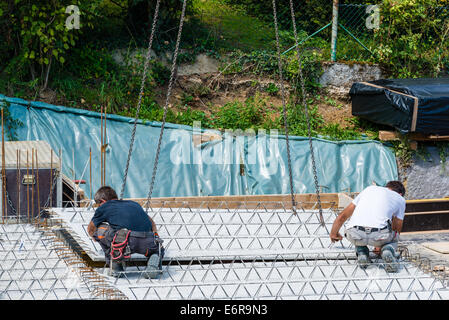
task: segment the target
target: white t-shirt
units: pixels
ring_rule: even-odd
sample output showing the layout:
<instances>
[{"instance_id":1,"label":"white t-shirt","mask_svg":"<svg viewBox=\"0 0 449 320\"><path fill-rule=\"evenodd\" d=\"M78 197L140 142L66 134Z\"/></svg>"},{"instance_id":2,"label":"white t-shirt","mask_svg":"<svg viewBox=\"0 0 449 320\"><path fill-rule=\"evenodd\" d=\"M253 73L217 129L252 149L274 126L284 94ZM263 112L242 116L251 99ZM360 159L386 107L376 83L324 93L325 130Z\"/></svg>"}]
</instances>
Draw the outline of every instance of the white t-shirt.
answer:
<instances>
[{"instance_id":1,"label":"white t-shirt","mask_svg":"<svg viewBox=\"0 0 449 320\"><path fill-rule=\"evenodd\" d=\"M373 186L369 186L362 191L352 202L356 207L348 223L347 228L354 226L359 226L375 228L381 228L386 226L389 219L391 222L393 215L399 219L403 221L405 213L405 207L406 203L404 198L400 194L385 187Z\"/></svg>"}]
</instances>

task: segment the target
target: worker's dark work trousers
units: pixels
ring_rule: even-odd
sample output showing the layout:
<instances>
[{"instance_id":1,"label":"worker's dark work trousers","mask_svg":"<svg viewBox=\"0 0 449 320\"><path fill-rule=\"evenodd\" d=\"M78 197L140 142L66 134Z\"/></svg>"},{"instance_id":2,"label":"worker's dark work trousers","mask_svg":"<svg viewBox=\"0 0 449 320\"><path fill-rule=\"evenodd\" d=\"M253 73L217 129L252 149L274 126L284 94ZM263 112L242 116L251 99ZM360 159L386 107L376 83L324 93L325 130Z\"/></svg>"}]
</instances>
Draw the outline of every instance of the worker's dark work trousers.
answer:
<instances>
[{"instance_id":1,"label":"worker's dark work trousers","mask_svg":"<svg viewBox=\"0 0 449 320\"><path fill-rule=\"evenodd\" d=\"M148 258L155 253L161 255L161 259L164 255L164 249L161 244L160 252L159 249L159 245L153 232L137 232L131 231L128 239L128 243L131 253L131 254L136 253L144 255ZM112 229L107 223L102 223L95 232L93 236L95 240L99 243L104 252L107 266L110 262L111 244L113 240L116 230Z\"/></svg>"}]
</instances>

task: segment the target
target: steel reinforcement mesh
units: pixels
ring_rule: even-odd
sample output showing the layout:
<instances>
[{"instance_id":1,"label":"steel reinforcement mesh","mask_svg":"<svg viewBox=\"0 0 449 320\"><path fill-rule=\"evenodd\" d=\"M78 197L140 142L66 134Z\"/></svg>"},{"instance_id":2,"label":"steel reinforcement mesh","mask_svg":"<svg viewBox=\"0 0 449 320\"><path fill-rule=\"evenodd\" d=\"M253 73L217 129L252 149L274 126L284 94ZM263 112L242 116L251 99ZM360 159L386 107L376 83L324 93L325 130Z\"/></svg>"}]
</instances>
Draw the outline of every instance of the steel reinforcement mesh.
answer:
<instances>
[{"instance_id":1,"label":"steel reinforcement mesh","mask_svg":"<svg viewBox=\"0 0 449 320\"><path fill-rule=\"evenodd\" d=\"M357 266L353 246L346 241L333 245L329 241L328 232L338 212L332 209L325 209L323 213L325 225L320 224L317 209L302 209L296 216L289 210L270 205L235 206L229 203L220 207L203 205L196 209L187 206L152 208L150 214L155 221L167 252L163 262L162 273L158 279L146 279L145 274L145 265L129 265L119 278L107 276L107 268L98 268L98 273L108 279L109 285L121 292L128 299L138 300L147 299L155 300L186 299L327 299L335 300L346 299L400 300L448 299L447 279L426 270L419 259L414 259L402 246L398 273L389 273L384 270L384 262L377 256L372 256L372 264L365 270ZM93 260L104 261L98 245L87 236L86 228L94 212L92 209L70 208L53 210L54 217L61 220L64 227L80 244ZM139 261L139 255L133 255L134 260Z\"/></svg>"}]
</instances>

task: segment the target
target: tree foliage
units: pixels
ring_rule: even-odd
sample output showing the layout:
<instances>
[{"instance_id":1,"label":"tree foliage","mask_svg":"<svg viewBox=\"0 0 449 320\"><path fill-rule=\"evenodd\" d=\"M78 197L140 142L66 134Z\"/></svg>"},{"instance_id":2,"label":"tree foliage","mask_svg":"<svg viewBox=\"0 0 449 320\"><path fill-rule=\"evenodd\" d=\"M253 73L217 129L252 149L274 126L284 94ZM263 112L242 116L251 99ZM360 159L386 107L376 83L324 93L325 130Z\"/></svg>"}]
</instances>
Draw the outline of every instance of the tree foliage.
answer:
<instances>
[{"instance_id":1,"label":"tree foliage","mask_svg":"<svg viewBox=\"0 0 449 320\"><path fill-rule=\"evenodd\" d=\"M378 62L382 63L393 76L404 78L410 77L429 76L437 77L444 67L449 67L449 18L447 9L443 10L441 6L446 1L430 0L383 0L381 4L381 22L379 30L374 34L378 45L375 51Z\"/></svg>"},{"instance_id":2,"label":"tree foliage","mask_svg":"<svg viewBox=\"0 0 449 320\"><path fill-rule=\"evenodd\" d=\"M0 4L0 24L1 36L5 39L0 52L3 54L2 59L5 63L3 67L12 77L23 81L32 80L43 88L47 87L51 66L55 63L64 64L68 53L75 45L80 33L92 27L92 23L96 6L96 1L80 0L76 1L68 0L33 1L23 0L9 0ZM75 4L79 10L80 28L67 28L67 20L72 12L66 13L67 7Z\"/></svg>"}]
</instances>

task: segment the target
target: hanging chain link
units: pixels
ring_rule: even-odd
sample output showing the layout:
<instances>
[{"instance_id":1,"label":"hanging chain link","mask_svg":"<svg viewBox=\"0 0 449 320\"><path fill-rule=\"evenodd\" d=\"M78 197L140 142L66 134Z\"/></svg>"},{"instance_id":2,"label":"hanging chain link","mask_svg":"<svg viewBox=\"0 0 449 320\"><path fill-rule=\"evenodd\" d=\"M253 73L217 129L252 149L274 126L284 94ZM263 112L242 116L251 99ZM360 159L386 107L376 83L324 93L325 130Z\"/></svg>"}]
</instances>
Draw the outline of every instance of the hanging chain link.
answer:
<instances>
[{"instance_id":1,"label":"hanging chain link","mask_svg":"<svg viewBox=\"0 0 449 320\"><path fill-rule=\"evenodd\" d=\"M281 91L283 110L284 124L285 130L286 144L287 154L288 168L290 189L291 193L292 209L294 214L296 214L296 204L293 186L293 181L290 150L288 130L288 126L286 106L285 97L285 92L283 80L283 75L282 71L283 67L282 62L280 51L280 46L278 26L277 15L276 4L275 0L272 0L273 8L274 23L275 27L276 40L278 63Z\"/></svg>"},{"instance_id":2,"label":"hanging chain link","mask_svg":"<svg viewBox=\"0 0 449 320\"><path fill-rule=\"evenodd\" d=\"M154 16L153 20L151 33L148 46L144 67L139 95L133 129L132 131L131 138L127 160L123 180L120 195L120 199L123 199L125 188L128 172L130 161L134 143L138 119L140 111L141 105L144 89L146 79L147 71L149 64L152 44L155 32L158 17L160 0L157 0Z\"/></svg>"},{"instance_id":3,"label":"hanging chain link","mask_svg":"<svg viewBox=\"0 0 449 320\"><path fill-rule=\"evenodd\" d=\"M300 81L301 87L301 92L302 104L305 109L306 118L308 130L308 137L311 156L313 172L318 206L321 224L324 226L324 221L322 212L322 208L318 181L316 165L313 146L312 140L310 119L309 114L308 107L306 99L306 92L305 88L303 75L302 70L302 63L301 54L299 46L296 25L295 13L292 0L290 0L290 8L293 28L297 53L298 64Z\"/></svg>"},{"instance_id":4,"label":"hanging chain link","mask_svg":"<svg viewBox=\"0 0 449 320\"><path fill-rule=\"evenodd\" d=\"M154 186L159 158L165 124L168 106L175 77L176 65L178 54L184 20L186 5L187 0L184 0L180 19L180 23L177 38L176 45L174 53L173 60L167 94L165 103L163 116L159 138L156 152L155 159L151 181L150 188L147 199L146 204L146 212L148 213L149 206Z\"/></svg>"}]
</instances>

